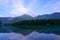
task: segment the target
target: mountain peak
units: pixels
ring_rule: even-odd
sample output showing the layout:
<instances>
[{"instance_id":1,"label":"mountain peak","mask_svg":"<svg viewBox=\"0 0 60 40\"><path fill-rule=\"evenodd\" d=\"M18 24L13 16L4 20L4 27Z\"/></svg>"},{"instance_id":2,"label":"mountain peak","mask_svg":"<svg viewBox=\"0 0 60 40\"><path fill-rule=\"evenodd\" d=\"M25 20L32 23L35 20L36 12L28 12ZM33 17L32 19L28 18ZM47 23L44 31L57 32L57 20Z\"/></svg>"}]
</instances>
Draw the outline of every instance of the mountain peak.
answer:
<instances>
[{"instance_id":1,"label":"mountain peak","mask_svg":"<svg viewBox=\"0 0 60 40\"><path fill-rule=\"evenodd\" d=\"M33 18L33 17L27 14L24 14L19 17L29 18Z\"/></svg>"},{"instance_id":2,"label":"mountain peak","mask_svg":"<svg viewBox=\"0 0 60 40\"><path fill-rule=\"evenodd\" d=\"M60 19L60 12L55 12L51 14L46 15L48 14L44 15L40 15L35 18L38 19Z\"/></svg>"},{"instance_id":3,"label":"mountain peak","mask_svg":"<svg viewBox=\"0 0 60 40\"><path fill-rule=\"evenodd\" d=\"M55 12L52 14L60 14L60 12Z\"/></svg>"},{"instance_id":4,"label":"mountain peak","mask_svg":"<svg viewBox=\"0 0 60 40\"><path fill-rule=\"evenodd\" d=\"M29 14L24 14L22 15L27 16Z\"/></svg>"},{"instance_id":5,"label":"mountain peak","mask_svg":"<svg viewBox=\"0 0 60 40\"><path fill-rule=\"evenodd\" d=\"M31 18L31 16L27 14L24 14L20 16L28 16L26 17L30 16Z\"/></svg>"}]
</instances>

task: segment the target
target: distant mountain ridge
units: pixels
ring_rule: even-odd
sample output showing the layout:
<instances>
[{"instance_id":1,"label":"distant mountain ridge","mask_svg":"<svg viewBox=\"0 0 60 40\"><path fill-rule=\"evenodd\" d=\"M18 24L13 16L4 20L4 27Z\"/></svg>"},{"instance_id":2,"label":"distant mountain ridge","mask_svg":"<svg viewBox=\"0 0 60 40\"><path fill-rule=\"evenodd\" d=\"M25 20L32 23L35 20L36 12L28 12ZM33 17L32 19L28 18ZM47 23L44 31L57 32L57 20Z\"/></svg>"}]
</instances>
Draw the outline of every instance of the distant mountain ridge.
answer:
<instances>
[{"instance_id":1,"label":"distant mountain ridge","mask_svg":"<svg viewBox=\"0 0 60 40\"><path fill-rule=\"evenodd\" d=\"M39 15L35 17L33 17L29 15L26 14L19 16L12 18L14 17L0 17L0 21L6 22L10 21L8 22L17 22L25 20L35 20L48 19L60 19L60 12L55 12L55 13L43 15Z\"/></svg>"},{"instance_id":2,"label":"distant mountain ridge","mask_svg":"<svg viewBox=\"0 0 60 40\"><path fill-rule=\"evenodd\" d=\"M0 22L7 23L11 20L12 20L13 17L0 17Z\"/></svg>"},{"instance_id":3,"label":"distant mountain ridge","mask_svg":"<svg viewBox=\"0 0 60 40\"><path fill-rule=\"evenodd\" d=\"M26 20L32 20L34 18L29 15L25 14L24 15L16 17L11 20L11 22L16 22Z\"/></svg>"},{"instance_id":4,"label":"distant mountain ridge","mask_svg":"<svg viewBox=\"0 0 60 40\"><path fill-rule=\"evenodd\" d=\"M52 14L41 15L37 15L39 16L35 17L35 19L60 19L60 12L56 12Z\"/></svg>"}]
</instances>

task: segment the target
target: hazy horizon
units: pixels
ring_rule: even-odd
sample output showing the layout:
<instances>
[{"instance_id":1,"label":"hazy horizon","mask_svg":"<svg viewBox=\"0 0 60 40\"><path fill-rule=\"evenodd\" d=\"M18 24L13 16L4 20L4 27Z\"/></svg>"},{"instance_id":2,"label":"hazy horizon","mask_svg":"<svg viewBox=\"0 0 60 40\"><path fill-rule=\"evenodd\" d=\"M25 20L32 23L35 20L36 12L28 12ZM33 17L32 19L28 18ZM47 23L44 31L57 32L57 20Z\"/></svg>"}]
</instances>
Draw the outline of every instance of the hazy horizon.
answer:
<instances>
[{"instance_id":1,"label":"hazy horizon","mask_svg":"<svg viewBox=\"0 0 60 40\"><path fill-rule=\"evenodd\" d=\"M34 17L34 16L41 15L50 14L56 12L60 12L60 0L0 0L0 17L13 17L20 16L24 14L26 14L30 15Z\"/></svg>"}]
</instances>

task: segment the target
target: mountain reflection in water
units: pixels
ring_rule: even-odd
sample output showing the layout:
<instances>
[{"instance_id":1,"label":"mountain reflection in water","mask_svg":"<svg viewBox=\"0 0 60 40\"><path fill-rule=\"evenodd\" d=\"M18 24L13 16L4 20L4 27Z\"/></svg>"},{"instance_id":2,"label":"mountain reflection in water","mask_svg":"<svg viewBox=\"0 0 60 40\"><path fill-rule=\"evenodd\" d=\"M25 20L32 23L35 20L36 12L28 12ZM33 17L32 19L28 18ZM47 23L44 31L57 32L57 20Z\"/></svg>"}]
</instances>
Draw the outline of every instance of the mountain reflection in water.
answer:
<instances>
[{"instance_id":1,"label":"mountain reflection in water","mask_svg":"<svg viewBox=\"0 0 60 40\"><path fill-rule=\"evenodd\" d=\"M60 34L60 30L59 29L47 30L28 30L15 28L11 26L4 26L0 28L0 40L60 40L60 35L57 34Z\"/></svg>"},{"instance_id":2,"label":"mountain reflection in water","mask_svg":"<svg viewBox=\"0 0 60 40\"><path fill-rule=\"evenodd\" d=\"M28 35L25 36L19 33L0 33L0 40L60 40L60 35L52 34L39 33L34 31L32 32Z\"/></svg>"},{"instance_id":3,"label":"mountain reflection in water","mask_svg":"<svg viewBox=\"0 0 60 40\"><path fill-rule=\"evenodd\" d=\"M33 30L29 29L28 31L28 29L24 29L18 28L11 26L2 26L4 27L0 27L0 33L8 33L12 32L17 33L21 33L25 35L29 34L34 31L41 33L46 33L50 34L51 33L60 35L60 28L53 29L49 29L39 30Z\"/></svg>"}]
</instances>

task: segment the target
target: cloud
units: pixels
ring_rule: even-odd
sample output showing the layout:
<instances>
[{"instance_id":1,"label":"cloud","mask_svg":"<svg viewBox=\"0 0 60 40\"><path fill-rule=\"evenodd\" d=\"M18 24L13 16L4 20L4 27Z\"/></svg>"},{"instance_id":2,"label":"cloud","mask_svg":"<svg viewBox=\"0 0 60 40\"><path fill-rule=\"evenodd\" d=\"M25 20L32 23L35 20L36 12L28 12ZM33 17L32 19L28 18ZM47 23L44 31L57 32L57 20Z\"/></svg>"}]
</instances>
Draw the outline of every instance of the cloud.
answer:
<instances>
[{"instance_id":1,"label":"cloud","mask_svg":"<svg viewBox=\"0 0 60 40\"><path fill-rule=\"evenodd\" d=\"M0 0L0 6L2 6L7 7L9 4L9 0Z\"/></svg>"},{"instance_id":2,"label":"cloud","mask_svg":"<svg viewBox=\"0 0 60 40\"><path fill-rule=\"evenodd\" d=\"M10 14L17 16L20 15L27 13L26 14L29 12L29 9L24 7L23 0L12 0L12 11L11 9Z\"/></svg>"},{"instance_id":3,"label":"cloud","mask_svg":"<svg viewBox=\"0 0 60 40\"><path fill-rule=\"evenodd\" d=\"M18 16L26 13L26 15L29 11L29 9L24 7L24 3L23 5L24 0L0 0L0 13L4 14L2 15L6 14L12 16L10 15L14 16ZM4 12L3 13L3 11L4 11Z\"/></svg>"},{"instance_id":4,"label":"cloud","mask_svg":"<svg viewBox=\"0 0 60 40\"><path fill-rule=\"evenodd\" d=\"M24 14L28 14L31 15L29 14L34 15L34 12L36 14L33 10L33 8L37 1L38 3L38 0L30 0L30 2L28 6L26 7L24 7L24 3L25 1L28 2L25 0L26 1L22 0L0 0L0 6L2 6L3 11L4 9L4 14L2 15L6 14L12 16L19 16ZM33 11L33 13L29 13L32 12ZM3 13L3 12L2 11L2 13Z\"/></svg>"},{"instance_id":5,"label":"cloud","mask_svg":"<svg viewBox=\"0 0 60 40\"><path fill-rule=\"evenodd\" d=\"M27 6L30 8L32 8L38 0L32 0L30 4Z\"/></svg>"},{"instance_id":6,"label":"cloud","mask_svg":"<svg viewBox=\"0 0 60 40\"><path fill-rule=\"evenodd\" d=\"M56 2L52 7L52 12L60 12L60 1L58 2Z\"/></svg>"},{"instance_id":7,"label":"cloud","mask_svg":"<svg viewBox=\"0 0 60 40\"><path fill-rule=\"evenodd\" d=\"M45 1L35 0L28 0L31 2L27 3L29 1L25 0L0 0L0 13L1 13L6 16L6 15L11 16L19 16L24 14L28 14L34 16L35 14L35 16L41 14L42 14L42 15L47 13L47 14L52 12L59 11L60 11L60 2L57 0L53 0L55 1L50 0L49 3L47 0L47 4ZM43 3L44 1L45 3L46 4ZM41 2L42 2L42 3L41 4ZM24 3L25 3L25 4L24 5ZM28 5L27 6L27 4L28 4ZM44 4L44 5L43 6L43 4ZM28 7L25 7L26 6ZM40 12L39 13L39 11L40 11ZM37 13L38 14L36 14L36 13Z\"/></svg>"},{"instance_id":8,"label":"cloud","mask_svg":"<svg viewBox=\"0 0 60 40\"><path fill-rule=\"evenodd\" d=\"M24 7L24 0L13 0L12 3L12 10L10 12L11 15L13 15L17 16L25 14L34 15L35 12L33 10L33 8L36 2L40 1L38 0L29 0L31 1L27 7ZM33 13L31 13L32 11Z\"/></svg>"}]
</instances>

